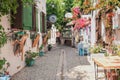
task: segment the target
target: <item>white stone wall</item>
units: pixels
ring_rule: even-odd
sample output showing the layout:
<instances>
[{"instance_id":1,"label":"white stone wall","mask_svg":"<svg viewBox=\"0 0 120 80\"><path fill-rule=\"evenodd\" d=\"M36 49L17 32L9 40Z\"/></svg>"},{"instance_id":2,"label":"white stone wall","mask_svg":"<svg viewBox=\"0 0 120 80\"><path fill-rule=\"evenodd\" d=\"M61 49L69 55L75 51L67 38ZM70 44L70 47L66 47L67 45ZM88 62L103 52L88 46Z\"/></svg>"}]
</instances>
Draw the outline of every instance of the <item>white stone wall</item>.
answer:
<instances>
[{"instance_id":1,"label":"white stone wall","mask_svg":"<svg viewBox=\"0 0 120 80\"><path fill-rule=\"evenodd\" d=\"M42 23L39 22L41 22L40 19L40 13L43 12L44 12L46 16L46 0L35 0L37 5L37 7L36 7L38 12L37 16L38 14L38 26L39 32L37 32L41 35L40 38L39 43L40 41L40 46L42 43L42 33L40 32L40 28Z\"/></svg>"},{"instance_id":2,"label":"white stone wall","mask_svg":"<svg viewBox=\"0 0 120 80\"><path fill-rule=\"evenodd\" d=\"M53 24L50 31L51 35L50 39L48 39L48 44L56 44L56 28L54 24Z\"/></svg>"},{"instance_id":3,"label":"white stone wall","mask_svg":"<svg viewBox=\"0 0 120 80\"><path fill-rule=\"evenodd\" d=\"M9 66L8 70L10 73L10 75L13 75L22 69L25 65L25 58L22 62L21 57L20 55L16 56L18 55L15 56L13 50L13 44L12 46L13 41L8 40L6 44L5 43L4 48L3 46L0 50L1 55L0 53L0 58L1 58L5 57L8 62L10 63L10 68ZM41 1L37 3L39 4L38 8L36 7L38 10L38 24L39 28L41 23L40 22L40 11L43 11L46 15L46 3L45 5L46 1L47 0L39 0ZM7 29L10 28L10 22L8 21L8 17L7 16L3 16L0 22L0 24L2 24L3 25L6 32L7 33L9 33L10 30ZM33 48L31 47L32 43L32 42L30 38L31 37L29 37L26 42L25 46L24 47L24 53L25 55L25 51L29 50L30 49L32 50L30 51L36 52L37 50L36 46L35 48ZM42 37L43 36L39 36L41 37L40 39L40 43L42 43ZM40 30L39 31L40 35L41 35ZM27 32L29 34L30 34L28 30Z\"/></svg>"},{"instance_id":4,"label":"white stone wall","mask_svg":"<svg viewBox=\"0 0 120 80\"><path fill-rule=\"evenodd\" d=\"M10 73L10 75L12 75L16 73L22 69L25 65L25 58L22 62L21 57L20 55L16 55L15 57L13 50L13 44L12 46L13 42L12 40L7 40L7 43L3 46L5 47L2 47L0 52L1 52L0 56L1 58L5 57L5 58L10 64L10 68L9 66L8 70ZM10 23L7 18L7 16L3 16L5 17L2 17L0 25L1 24L2 24L7 34L8 33L9 33L10 30L7 29L10 28ZM35 48L32 48L31 44L32 46L32 41L31 40L29 36L24 46L24 55L26 51L30 49L34 52L38 51L37 50L35 46ZM27 32L29 34L30 34L28 30Z\"/></svg>"},{"instance_id":5,"label":"white stone wall","mask_svg":"<svg viewBox=\"0 0 120 80\"><path fill-rule=\"evenodd\" d=\"M37 4L37 6L39 10L40 11L44 12L46 15L46 0L35 0Z\"/></svg>"},{"instance_id":6,"label":"white stone wall","mask_svg":"<svg viewBox=\"0 0 120 80\"><path fill-rule=\"evenodd\" d=\"M91 19L91 45L94 45L96 41L96 37L95 33L96 29L95 22L96 24L95 17L96 13L97 12L93 11L93 15Z\"/></svg>"}]
</instances>

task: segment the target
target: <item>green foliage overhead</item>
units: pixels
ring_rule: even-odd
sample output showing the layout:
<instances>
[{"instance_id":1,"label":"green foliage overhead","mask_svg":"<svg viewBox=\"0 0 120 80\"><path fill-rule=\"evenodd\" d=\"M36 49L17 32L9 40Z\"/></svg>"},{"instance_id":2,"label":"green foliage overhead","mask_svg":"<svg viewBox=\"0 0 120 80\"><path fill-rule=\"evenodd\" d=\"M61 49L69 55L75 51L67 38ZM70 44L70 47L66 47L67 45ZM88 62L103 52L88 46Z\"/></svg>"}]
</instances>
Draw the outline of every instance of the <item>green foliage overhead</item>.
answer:
<instances>
[{"instance_id":1,"label":"green foliage overhead","mask_svg":"<svg viewBox=\"0 0 120 80\"><path fill-rule=\"evenodd\" d=\"M74 0L73 3L73 7L80 6L80 9L83 4L84 0Z\"/></svg>"},{"instance_id":2,"label":"green foliage overhead","mask_svg":"<svg viewBox=\"0 0 120 80\"><path fill-rule=\"evenodd\" d=\"M47 0L47 5L46 3L47 7L47 18L49 18L49 16L53 14L57 16L57 22L55 23L58 27L58 25L62 25L64 17L65 7L63 0Z\"/></svg>"},{"instance_id":3,"label":"green foliage overhead","mask_svg":"<svg viewBox=\"0 0 120 80\"><path fill-rule=\"evenodd\" d=\"M16 10L19 5L18 2L18 0L1 0L0 3L0 16L6 15L10 13L11 10L13 13L16 13ZM33 1L31 0L21 0L24 5L33 3Z\"/></svg>"},{"instance_id":4,"label":"green foliage overhead","mask_svg":"<svg viewBox=\"0 0 120 80\"><path fill-rule=\"evenodd\" d=\"M16 9L18 6L17 0L1 0L0 3L0 16L8 14L10 11L11 10L15 13L16 13Z\"/></svg>"},{"instance_id":5,"label":"green foliage overhead","mask_svg":"<svg viewBox=\"0 0 120 80\"><path fill-rule=\"evenodd\" d=\"M65 6L65 12L71 12L71 8L75 5L73 4L74 0L64 0Z\"/></svg>"},{"instance_id":6,"label":"green foliage overhead","mask_svg":"<svg viewBox=\"0 0 120 80\"><path fill-rule=\"evenodd\" d=\"M70 19L65 19L65 15L67 12L71 12L71 8L74 6L78 5L79 3L79 7L81 4L82 6L83 0L47 0L47 5L46 3L47 7L47 18L49 21L49 16L53 14L57 16L57 22L55 24L58 29L60 30L64 29L62 28L65 27L66 23L70 22L72 20ZM78 1L80 2L75 2Z\"/></svg>"}]
</instances>

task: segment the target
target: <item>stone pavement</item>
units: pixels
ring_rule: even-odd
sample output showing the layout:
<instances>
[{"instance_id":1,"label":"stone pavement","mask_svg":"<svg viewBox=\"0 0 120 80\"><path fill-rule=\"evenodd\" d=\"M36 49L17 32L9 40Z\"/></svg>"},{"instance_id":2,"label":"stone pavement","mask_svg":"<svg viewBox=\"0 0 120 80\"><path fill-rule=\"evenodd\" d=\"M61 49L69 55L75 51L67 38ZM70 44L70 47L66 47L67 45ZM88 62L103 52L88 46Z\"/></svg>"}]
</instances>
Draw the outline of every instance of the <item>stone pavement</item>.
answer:
<instances>
[{"instance_id":1,"label":"stone pavement","mask_svg":"<svg viewBox=\"0 0 120 80\"><path fill-rule=\"evenodd\" d=\"M18 73L13 76L11 80L95 80L94 66L92 61L90 57L91 56L78 56L77 50L74 48L69 47L65 46L58 46L52 49L52 50L48 52L42 57L37 58L36 61L35 65L31 67L26 67L23 69ZM105 80L103 79L98 79L101 80Z\"/></svg>"}]
</instances>

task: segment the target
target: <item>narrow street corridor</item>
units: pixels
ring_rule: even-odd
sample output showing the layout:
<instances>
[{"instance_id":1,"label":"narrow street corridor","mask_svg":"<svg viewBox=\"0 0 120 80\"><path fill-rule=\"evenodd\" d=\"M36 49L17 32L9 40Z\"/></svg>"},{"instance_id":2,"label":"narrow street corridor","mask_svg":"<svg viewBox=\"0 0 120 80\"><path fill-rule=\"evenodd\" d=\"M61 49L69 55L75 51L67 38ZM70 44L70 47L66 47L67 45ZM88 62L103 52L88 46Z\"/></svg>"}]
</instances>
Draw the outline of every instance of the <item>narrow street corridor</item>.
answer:
<instances>
[{"instance_id":1,"label":"narrow street corridor","mask_svg":"<svg viewBox=\"0 0 120 80\"><path fill-rule=\"evenodd\" d=\"M46 54L42 57L38 57L36 60L36 62L34 66L30 67L26 67L22 70L13 76L11 80L95 80L94 77L95 73L94 72L94 68L92 60L90 57L91 56L78 56L77 49L65 46L57 46L59 47L54 47L51 51L44 53Z\"/></svg>"}]
</instances>

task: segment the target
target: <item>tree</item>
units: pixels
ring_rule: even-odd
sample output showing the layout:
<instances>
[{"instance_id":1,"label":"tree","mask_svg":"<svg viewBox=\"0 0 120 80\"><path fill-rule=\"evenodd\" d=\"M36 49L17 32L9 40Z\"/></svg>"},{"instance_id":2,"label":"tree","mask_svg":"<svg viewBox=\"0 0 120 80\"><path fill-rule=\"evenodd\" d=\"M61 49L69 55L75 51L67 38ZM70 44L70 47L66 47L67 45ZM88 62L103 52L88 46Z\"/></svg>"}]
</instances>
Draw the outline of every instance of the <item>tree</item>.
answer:
<instances>
[{"instance_id":1,"label":"tree","mask_svg":"<svg viewBox=\"0 0 120 80\"><path fill-rule=\"evenodd\" d=\"M58 27L59 26L62 26L63 21L64 17L64 13L65 9L64 8L64 4L63 0L47 0L47 18L49 22L49 19L50 15L56 15L57 17L57 22L54 24Z\"/></svg>"},{"instance_id":2,"label":"tree","mask_svg":"<svg viewBox=\"0 0 120 80\"><path fill-rule=\"evenodd\" d=\"M74 0L64 0L65 6L65 13L70 12L71 12L71 8L72 8L74 4L73 5Z\"/></svg>"},{"instance_id":3,"label":"tree","mask_svg":"<svg viewBox=\"0 0 120 80\"><path fill-rule=\"evenodd\" d=\"M78 6L82 6L83 5L83 1L85 0L47 0L47 17L49 21L49 16L53 14L55 14L57 17L57 22L55 24L57 27L60 26L59 28L61 28L65 26L67 22L68 23L70 20L71 22L71 19L67 19L66 20L65 15L67 12L71 12L71 9L74 7ZM83 7L80 7L81 11L83 10Z\"/></svg>"}]
</instances>

